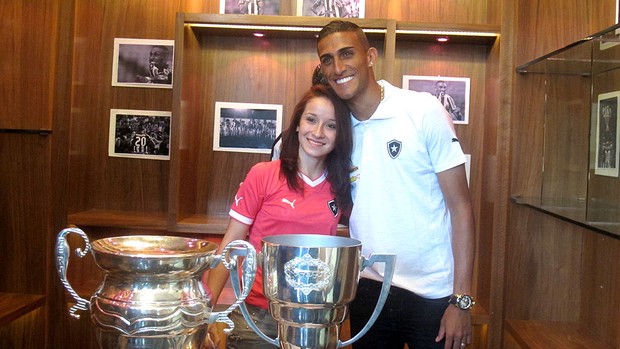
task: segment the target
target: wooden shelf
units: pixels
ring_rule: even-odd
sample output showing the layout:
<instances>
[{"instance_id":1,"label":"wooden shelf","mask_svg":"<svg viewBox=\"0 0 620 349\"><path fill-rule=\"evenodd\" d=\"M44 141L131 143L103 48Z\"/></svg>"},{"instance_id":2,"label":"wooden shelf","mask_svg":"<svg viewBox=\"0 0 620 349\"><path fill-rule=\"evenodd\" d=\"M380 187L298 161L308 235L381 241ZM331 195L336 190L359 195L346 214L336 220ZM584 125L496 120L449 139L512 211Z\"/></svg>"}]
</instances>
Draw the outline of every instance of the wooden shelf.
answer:
<instances>
[{"instance_id":1,"label":"wooden shelf","mask_svg":"<svg viewBox=\"0 0 620 349\"><path fill-rule=\"evenodd\" d=\"M4 326L24 315L44 305L45 303L45 296L41 295L18 294L10 293L0 293L0 327Z\"/></svg>"},{"instance_id":2,"label":"wooden shelf","mask_svg":"<svg viewBox=\"0 0 620 349\"><path fill-rule=\"evenodd\" d=\"M600 337L591 331L581 327L576 323L558 322L527 320L507 320L505 328L514 339L522 348L533 349L614 349L612 346L600 340Z\"/></svg>"},{"instance_id":3,"label":"wooden shelf","mask_svg":"<svg viewBox=\"0 0 620 349\"><path fill-rule=\"evenodd\" d=\"M396 22L396 30L397 40L428 42L436 42L437 38L441 36L450 38L448 43L452 43L476 45L493 45L500 36L501 29L499 26L491 25L459 24L433 23Z\"/></svg>"},{"instance_id":4,"label":"wooden shelf","mask_svg":"<svg viewBox=\"0 0 620 349\"><path fill-rule=\"evenodd\" d=\"M220 215L206 215L196 214L185 218L177 222L175 230L177 231L191 233L208 234L223 235L225 232L228 224L229 218L228 216Z\"/></svg>"},{"instance_id":5,"label":"wooden shelf","mask_svg":"<svg viewBox=\"0 0 620 349\"><path fill-rule=\"evenodd\" d=\"M93 226L106 227L129 228L142 229L167 230L167 214L162 212L153 212L119 211L94 209L86 211L70 214L68 217L68 224L72 224L78 226Z\"/></svg>"}]
</instances>

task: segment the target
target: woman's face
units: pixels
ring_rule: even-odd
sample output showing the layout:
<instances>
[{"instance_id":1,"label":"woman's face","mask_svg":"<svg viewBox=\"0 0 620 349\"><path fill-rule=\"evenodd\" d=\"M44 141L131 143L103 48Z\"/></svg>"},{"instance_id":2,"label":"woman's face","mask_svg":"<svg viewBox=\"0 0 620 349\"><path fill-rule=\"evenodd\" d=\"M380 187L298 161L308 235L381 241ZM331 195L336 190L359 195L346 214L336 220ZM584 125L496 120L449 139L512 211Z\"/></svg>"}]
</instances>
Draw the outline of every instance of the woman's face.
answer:
<instances>
[{"instance_id":1,"label":"woman's face","mask_svg":"<svg viewBox=\"0 0 620 349\"><path fill-rule=\"evenodd\" d=\"M336 120L334 107L329 99L322 97L317 97L310 100L307 104L301 117L299 125L297 129L300 147L299 151L300 159L309 157L322 160L334 149L336 140Z\"/></svg>"}]
</instances>

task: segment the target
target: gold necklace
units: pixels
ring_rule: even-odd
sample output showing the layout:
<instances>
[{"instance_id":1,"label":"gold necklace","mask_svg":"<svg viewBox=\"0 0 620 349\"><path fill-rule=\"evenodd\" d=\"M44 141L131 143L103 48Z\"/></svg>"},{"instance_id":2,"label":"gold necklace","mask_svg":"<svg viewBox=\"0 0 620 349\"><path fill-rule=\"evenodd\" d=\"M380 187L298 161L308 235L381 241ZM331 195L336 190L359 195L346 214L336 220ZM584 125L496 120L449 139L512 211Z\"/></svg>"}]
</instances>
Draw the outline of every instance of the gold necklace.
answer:
<instances>
[{"instance_id":1,"label":"gold necklace","mask_svg":"<svg viewBox=\"0 0 620 349\"><path fill-rule=\"evenodd\" d=\"M383 101L384 97L384 91L385 93L384 89L385 90L383 85L380 85L380 101Z\"/></svg>"}]
</instances>

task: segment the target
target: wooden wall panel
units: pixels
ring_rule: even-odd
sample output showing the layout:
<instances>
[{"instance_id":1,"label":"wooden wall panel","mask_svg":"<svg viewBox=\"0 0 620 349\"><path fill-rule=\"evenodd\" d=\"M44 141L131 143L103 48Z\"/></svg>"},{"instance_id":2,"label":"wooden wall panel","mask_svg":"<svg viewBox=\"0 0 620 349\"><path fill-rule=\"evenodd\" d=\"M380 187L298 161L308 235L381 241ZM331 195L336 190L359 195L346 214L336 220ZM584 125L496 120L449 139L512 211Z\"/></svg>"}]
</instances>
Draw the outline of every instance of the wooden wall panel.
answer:
<instances>
[{"instance_id":1,"label":"wooden wall panel","mask_svg":"<svg viewBox=\"0 0 620 349\"><path fill-rule=\"evenodd\" d=\"M546 76L545 95L546 93L544 121L544 157L542 185L542 205L554 210L561 210L563 214L578 220L585 220L585 214L588 178L588 164L590 137L590 78L577 75L558 75ZM565 87L571 85L571 90Z\"/></svg>"},{"instance_id":2,"label":"wooden wall panel","mask_svg":"<svg viewBox=\"0 0 620 349\"><path fill-rule=\"evenodd\" d=\"M410 1L406 0L398 1L370 1L366 0L366 14L365 18L387 18L407 21L426 22L449 23L499 24L496 22L489 22L489 20L495 21L499 18L495 14L489 15L488 3L494 1L460 0L436 1ZM494 12L500 9L493 7Z\"/></svg>"},{"instance_id":3,"label":"wooden wall panel","mask_svg":"<svg viewBox=\"0 0 620 349\"><path fill-rule=\"evenodd\" d=\"M618 296L620 292L620 239L597 234L589 231L584 236L584 244L583 265L584 273L581 303L581 321L600 338L614 348L620 348L620 313L616 310L620 309L620 300Z\"/></svg>"},{"instance_id":4,"label":"wooden wall panel","mask_svg":"<svg viewBox=\"0 0 620 349\"><path fill-rule=\"evenodd\" d=\"M0 175L0 244L0 265L7 271L0 280L0 291L16 293L45 294L44 276L46 272L46 259L49 249L47 238L49 231L49 218L51 201L49 176L50 172L50 136L42 136L35 134L14 134L0 133L0 163L4 165Z\"/></svg>"},{"instance_id":5,"label":"wooden wall panel","mask_svg":"<svg viewBox=\"0 0 620 349\"><path fill-rule=\"evenodd\" d=\"M514 51L515 65L520 65L525 63L545 54L561 48L580 39L615 24L615 4L613 0L598 1L594 0L570 2L562 2L560 6L556 0L519 0L517 31L518 35L517 46Z\"/></svg>"},{"instance_id":6,"label":"wooden wall panel","mask_svg":"<svg viewBox=\"0 0 620 349\"><path fill-rule=\"evenodd\" d=\"M601 338L613 346L618 344L617 313L618 305L602 301L608 292L617 292L619 273L609 267L611 253L616 253L616 241L601 242L597 233L529 208L511 205L507 229L504 309L505 319L527 319L551 321L577 322L589 330L598 332ZM519 65L564 46L614 24L615 1L598 1L564 2L560 7L557 1L545 0L519 0L517 8L516 38L513 61ZM544 137L543 128L545 107L544 94L545 86L542 74L515 74L511 128L512 146L512 195L535 196L541 192L541 163ZM567 121L567 114L589 115L590 102L566 95L559 105L550 105L558 113L555 117L556 125L570 122L572 127L582 127L585 135L590 124L583 118ZM555 173L544 180L550 191L583 190L582 180L578 179L571 184L572 188L552 188L559 183L560 173ZM588 145L587 136L582 136L576 139L549 129L546 136L560 143L566 143L566 139ZM587 95L589 81L578 82L578 76L555 82L566 85L581 86L580 91ZM570 157L576 154L555 153L556 162L564 161L566 171L572 171L576 165ZM587 156L586 149L579 149L582 157ZM548 163L547 167L561 165ZM556 86L551 86L552 93Z\"/></svg>"},{"instance_id":7,"label":"wooden wall panel","mask_svg":"<svg viewBox=\"0 0 620 349\"><path fill-rule=\"evenodd\" d=\"M4 51L0 59L0 103L5 108L0 123L0 128L25 129L51 129L54 67L56 63L55 58L56 17L59 12L55 1L25 0L27 1L0 1L0 11L3 17L0 25L3 35L0 36L0 44Z\"/></svg>"},{"instance_id":8,"label":"wooden wall panel","mask_svg":"<svg viewBox=\"0 0 620 349\"><path fill-rule=\"evenodd\" d=\"M90 209L133 210L166 212L168 203L169 161L164 161L112 158L108 157L108 140L110 109L123 109L172 111L172 89L111 87L112 61L115 38L174 39L175 13L186 10L183 5L196 12L205 9L196 2L187 1L183 3L163 1L76 1L75 37L72 106L70 178L74 200L69 209L71 213Z\"/></svg>"},{"instance_id":9,"label":"wooden wall panel","mask_svg":"<svg viewBox=\"0 0 620 349\"><path fill-rule=\"evenodd\" d=\"M551 216L524 207L512 206L510 214L514 232L507 237L506 248L506 288L504 308L506 319L534 319L550 321L577 321L579 317L581 294L580 285L583 274L581 264L583 229L577 226L568 224Z\"/></svg>"}]
</instances>

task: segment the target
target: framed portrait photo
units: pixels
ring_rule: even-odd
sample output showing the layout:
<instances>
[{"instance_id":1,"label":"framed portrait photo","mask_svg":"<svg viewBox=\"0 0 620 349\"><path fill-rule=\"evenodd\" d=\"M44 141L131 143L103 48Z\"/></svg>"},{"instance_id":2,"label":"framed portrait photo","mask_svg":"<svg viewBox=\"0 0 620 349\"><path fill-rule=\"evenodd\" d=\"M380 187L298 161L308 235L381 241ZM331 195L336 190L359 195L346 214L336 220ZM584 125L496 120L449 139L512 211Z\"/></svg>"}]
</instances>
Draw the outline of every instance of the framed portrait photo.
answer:
<instances>
[{"instance_id":1,"label":"framed portrait photo","mask_svg":"<svg viewBox=\"0 0 620 349\"><path fill-rule=\"evenodd\" d=\"M438 99L451 116L454 124L469 124L469 118L470 82L470 78L456 77L426 76L408 75L404 75L402 88L422 92L426 92L430 93Z\"/></svg>"},{"instance_id":2,"label":"framed portrait photo","mask_svg":"<svg viewBox=\"0 0 620 349\"><path fill-rule=\"evenodd\" d=\"M281 0L220 0L220 14L237 14L260 15L280 15L280 6Z\"/></svg>"},{"instance_id":3,"label":"framed portrait photo","mask_svg":"<svg viewBox=\"0 0 620 349\"><path fill-rule=\"evenodd\" d=\"M619 159L618 144L620 131L618 119L620 100L620 91L615 91L598 95L597 108L596 131L596 143L595 174L605 176L618 177L619 171Z\"/></svg>"},{"instance_id":4,"label":"framed portrait photo","mask_svg":"<svg viewBox=\"0 0 620 349\"><path fill-rule=\"evenodd\" d=\"M108 155L112 157L138 158L142 159L165 160L169 160L170 156L170 128L171 112L163 111L135 110L123 109L111 109L110 114L110 125Z\"/></svg>"},{"instance_id":5,"label":"framed portrait photo","mask_svg":"<svg viewBox=\"0 0 620 349\"><path fill-rule=\"evenodd\" d=\"M296 0L296 12L297 16L315 16L324 17L347 18L364 18L365 14L365 0Z\"/></svg>"},{"instance_id":6,"label":"framed portrait photo","mask_svg":"<svg viewBox=\"0 0 620 349\"><path fill-rule=\"evenodd\" d=\"M166 88L172 89L173 77L174 40L155 40L115 38L114 43L112 78L112 85L126 87Z\"/></svg>"},{"instance_id":7,"label":"framed portrait photo","mask_svg":"<svg viewBox=\"0 0 620 349\"><path fill-rule=\"evenodd\" d=\"M213 151L220 151L270 154L272 146L277 136L281 133L282 126L282 105L270 104L216 102L215 106Z\"/></svg>"}]
</instances>

